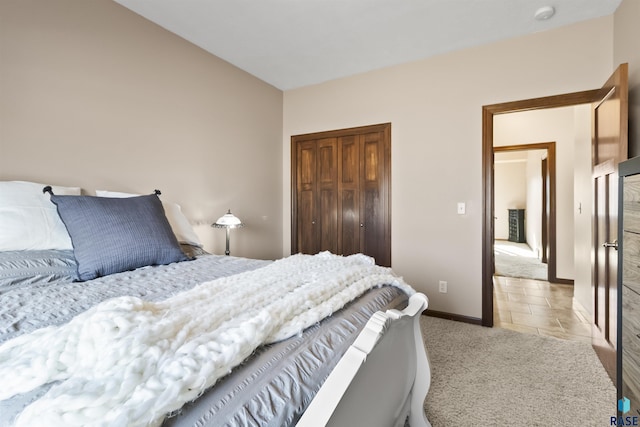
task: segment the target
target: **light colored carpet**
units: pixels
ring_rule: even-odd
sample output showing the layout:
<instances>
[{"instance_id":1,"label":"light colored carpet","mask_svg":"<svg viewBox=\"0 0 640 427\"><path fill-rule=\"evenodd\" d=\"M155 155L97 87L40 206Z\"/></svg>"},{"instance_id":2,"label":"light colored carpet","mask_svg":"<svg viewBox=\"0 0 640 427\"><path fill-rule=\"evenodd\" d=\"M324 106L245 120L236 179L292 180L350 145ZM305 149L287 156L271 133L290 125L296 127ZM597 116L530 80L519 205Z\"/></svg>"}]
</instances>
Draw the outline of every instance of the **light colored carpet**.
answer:
<instances>
[{"instance_id":1,"label":"light colored carpet","mask_svg":"<svg viewBox=\"0 0 640 427\"><path fill-rule=\"evenodd\" d=\"M421 324L432 371L432 384L425 403L426 414L433 427L464 426L476 427L508 425L513 426L610 426L610 417L616 416L616 390L589 344L521 333L504 329L490 328L425 316L421 316Z\"/></svg>"},{"instance_id":2,"label":"light colored carpet","mask_svg":"<svg viewBox=\"0 0 640 427\"><path fill-rule=\"evenodd\" d=\"M500 240L494 241L495 265L495 274L500 276L541 280L548 280L547 269L547 265L541 262L526 243L519 243Z\"/></svg>"}]
</instances>

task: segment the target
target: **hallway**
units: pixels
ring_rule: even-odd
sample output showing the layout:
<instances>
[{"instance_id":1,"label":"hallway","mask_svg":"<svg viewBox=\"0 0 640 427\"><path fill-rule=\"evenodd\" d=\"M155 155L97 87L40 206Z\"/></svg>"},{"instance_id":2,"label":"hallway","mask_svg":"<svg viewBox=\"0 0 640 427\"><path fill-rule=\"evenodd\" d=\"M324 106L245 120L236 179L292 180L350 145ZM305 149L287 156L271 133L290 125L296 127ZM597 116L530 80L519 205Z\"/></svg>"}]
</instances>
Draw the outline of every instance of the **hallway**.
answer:
<instances>
[{"instance_id":1,"label":"hallway","mask_svg":"<svg viewBox=\"0 0 640 427\"><path fill-rule=\"evenodd\" d=\"M550 336L563 339L578 341L591 342L591 321L590 316L584 308L573 299L573 285L555 284L540 280L524 279L499 276L493 276L494 294L494 327L509 329L525 333Z\"/></svg>"}]
</instances>

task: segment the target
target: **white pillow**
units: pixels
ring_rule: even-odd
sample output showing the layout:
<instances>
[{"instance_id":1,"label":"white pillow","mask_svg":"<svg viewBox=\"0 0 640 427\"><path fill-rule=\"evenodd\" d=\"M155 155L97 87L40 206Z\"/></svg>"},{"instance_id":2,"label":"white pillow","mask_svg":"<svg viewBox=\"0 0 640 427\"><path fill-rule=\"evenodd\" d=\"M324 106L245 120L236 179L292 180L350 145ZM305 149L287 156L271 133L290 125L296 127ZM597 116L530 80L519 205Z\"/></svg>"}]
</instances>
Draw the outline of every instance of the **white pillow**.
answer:
<instances>
[{"instance_id":1,"label":"white pillow","mask_svg":"<svg viewBox=\"0 0 640 427\"><path fill-rule=\"evenodd\" d=\"M165 202L163 200L162 204L168 221L179 243L189 244L193 246L202 247L200 240L188 220L182 212L181 208L178 204ZM96 190L96 195L99 197L123 198L130 197L139 196L139 194L106 191L104 190Z\"/></svg>"},{"instance_id":2,"label":"white pillow","mask_svg":"<svg viewBox=\"0 0 640 427\"><path fill-rule=\"evenodd\" d=\"M49 196L42 191L46 184L20 181L0 181L0 251L21 250L45 250L49 249L64 250L69 250L73 249L69 235L57 212L56 206L50 201ZM80 187L69 187L51 186L55 195L80 195L81 191Z\"/></svg>"}]
</instances>

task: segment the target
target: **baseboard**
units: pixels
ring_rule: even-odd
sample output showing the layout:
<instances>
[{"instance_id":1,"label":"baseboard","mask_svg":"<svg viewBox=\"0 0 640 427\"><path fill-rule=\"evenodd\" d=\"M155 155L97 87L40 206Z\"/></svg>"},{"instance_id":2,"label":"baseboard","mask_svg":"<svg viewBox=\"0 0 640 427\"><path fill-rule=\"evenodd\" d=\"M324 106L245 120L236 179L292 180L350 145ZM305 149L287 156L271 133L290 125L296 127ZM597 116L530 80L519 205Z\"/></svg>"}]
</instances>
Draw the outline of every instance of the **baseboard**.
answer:
<instances>
[{"instance_id":1,"label":"baseboard","mask_svg":"<svg viewBox=\"0 0 640 427\"><path fill-rule=\"evenodd\" d=\"M593 324L593 316L592 312L583 306L578 299L574 296L572 299L574 306L574 308L577 308L579 312L580 311L582 315L586 317L590 324Z\"/></svg>"},{"instance_id":2,"label":"baseboard","mask_svg":"<svg viewBox=\"0 0 640 427\"><path fill-rule=\"evenodd\" d=\"M573 279L569 279L555 278L556 279L549 283L552 283L559 284L574 285L574 281Z\"/></svg>"},{"instance_id":3,"label":"baseboard","mask_svg":"<svg viewBox=\"0 0 640 427\"><path fill-rule=\"evenodd\" d=\"M477 325L482 325L482 319L463 315L455 314L427 309L423 314L423 315L440 318L444 319L451 320Z\"/></svg>"}]
</instances>

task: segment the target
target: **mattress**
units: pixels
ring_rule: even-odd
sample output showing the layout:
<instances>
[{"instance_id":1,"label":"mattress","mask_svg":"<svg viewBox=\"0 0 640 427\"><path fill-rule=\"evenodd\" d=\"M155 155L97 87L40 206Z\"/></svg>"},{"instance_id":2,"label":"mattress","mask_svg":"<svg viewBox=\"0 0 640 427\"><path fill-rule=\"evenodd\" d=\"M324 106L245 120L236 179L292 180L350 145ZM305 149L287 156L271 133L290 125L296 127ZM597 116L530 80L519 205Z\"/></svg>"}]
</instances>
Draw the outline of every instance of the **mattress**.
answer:
<instances>
[{"instance_id":1,"label":"mattress","mask_svg":"<svg viewBox=\"0 0 640 427\"><path fill-rule=\"evenodd\" d=\"M407 296L395 287L383 287L371 290L330 317L287 340L260 347L243 363L195 401L187 404L165 419L164 426L254 426L281 426L294 425L325 379L374 311L405 307ZM119 273L85 282L76 282L64 271L70 267L68 254L52 252L38 254L27 262L14 253L0 253L0 343L46 326L61 325L96 304L107 299L125 295L136 296L149 301L160 301L203 282L266 266L269 261L210 255L200 255L195 260L162 266L144 267L134 271ZM15 416L27 405L44 394L50 388L51 384L0 402L0 425L10 425ZM36 269L29 274L24 273L30 268Z\"/></svg>"}]
</instances>

